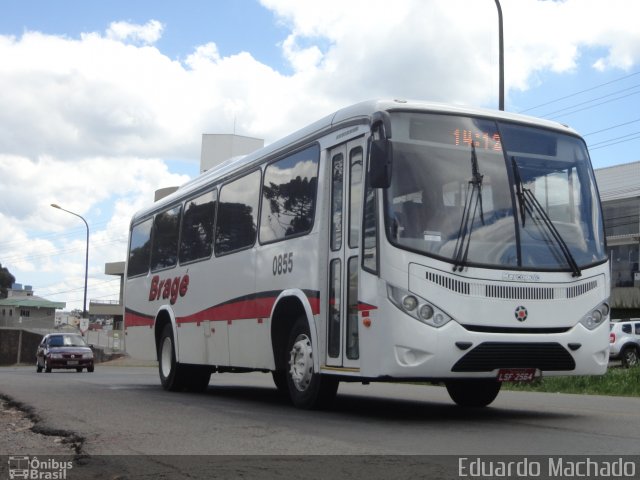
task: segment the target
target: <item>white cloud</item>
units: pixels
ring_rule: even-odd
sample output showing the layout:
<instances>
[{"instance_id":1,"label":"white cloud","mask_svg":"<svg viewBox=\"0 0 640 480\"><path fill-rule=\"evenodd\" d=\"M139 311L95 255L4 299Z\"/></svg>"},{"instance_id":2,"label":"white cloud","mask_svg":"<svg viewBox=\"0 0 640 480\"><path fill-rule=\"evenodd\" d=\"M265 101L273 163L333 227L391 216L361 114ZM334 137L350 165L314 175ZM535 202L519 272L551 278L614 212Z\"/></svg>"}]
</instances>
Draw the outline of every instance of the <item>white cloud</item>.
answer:
<instances>
[{"instance_id":1,"label":"white cloud","mask_svg":"<svg viewBox=\"0 0 640 480\"><path fill-rule=\"evenodd\" d=\"M105 262L124 259L124 238L131 213L151 201L154 189L185 182L186 177L171 174L161 159L199 160L201 133L236 133L264 138L268 143L347 104L374 97L399 97L493 106L497 104L497 14L493 0L360 0L327 0L320 2L292 0L261 0L290 31L279 46L292 71L285 74L256 60L248 51L222 56L214 40L198 47L182 61L169 58L157 48L165 25L152 19L143 25L115 21L103 32L88 32L75 39L27 31L18 37L0 36L0 213L0 262L18 276L28 277L32 272L54 272L58 279L46 282L63 290L76 285L82 269L74 255L83 254L82 225L72 217L49 207L52 202L92 218L91 270L98 278ZM633 0L566 0L561 2L532 0L502 0L505 24L507 89L527 89L540 71L571 72L587 51L599 53L593 69L630 69L640 61L640 2ZM38 283L21 277L22 283Z\"/></svg>"},{"instance_id":2,"label":"white cloud","mask_svg":"<svg viewBox=\"0 0 640 480\"><path fill-rule=\"evenodd\" d=\"M124 21L111 23L106 33L107 38L122 42L131 41L137 44L151 45L157 42L161 37L164 26L159 22L154 19L143 25L132 24Z\"/></svg>"}]
</instances>

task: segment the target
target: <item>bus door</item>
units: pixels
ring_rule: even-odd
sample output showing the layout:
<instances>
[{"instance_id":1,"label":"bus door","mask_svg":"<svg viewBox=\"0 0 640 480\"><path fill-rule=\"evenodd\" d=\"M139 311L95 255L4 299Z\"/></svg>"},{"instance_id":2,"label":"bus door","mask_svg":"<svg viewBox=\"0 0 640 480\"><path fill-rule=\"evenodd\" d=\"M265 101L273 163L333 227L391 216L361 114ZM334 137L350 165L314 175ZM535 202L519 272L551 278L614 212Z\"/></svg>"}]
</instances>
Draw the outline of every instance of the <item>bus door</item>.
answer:
<instances>
[{"instance_id":1,"label":"bus door","mask_svg":"<svg viewBox=\"0 0 640 480\"><path fill-rule=\"evenodd\" d=\"M332 149L329 155L331 174L331 191L329 225L328 285L327 306L327 366L359 368L358 299L359 242L360 236L362 195L364 174L363 162L364 158L365 142L364 137Z\"/></svg>"}]
</instances>

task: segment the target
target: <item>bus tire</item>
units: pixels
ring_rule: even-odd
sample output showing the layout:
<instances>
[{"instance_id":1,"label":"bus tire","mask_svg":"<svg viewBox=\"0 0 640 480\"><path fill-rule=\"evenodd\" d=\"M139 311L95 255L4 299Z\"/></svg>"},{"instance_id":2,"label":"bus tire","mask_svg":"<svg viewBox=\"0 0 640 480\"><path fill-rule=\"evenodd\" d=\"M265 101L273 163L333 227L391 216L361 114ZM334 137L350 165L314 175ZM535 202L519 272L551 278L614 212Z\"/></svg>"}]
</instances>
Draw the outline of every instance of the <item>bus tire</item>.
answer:
<instances>
[{"instance_id":1,"label":"bus tire","mask_svg":"<svg viewBox=\"0 0 640 480\"><path fill-rule=\"evenodd\" d=\"M192 365L194 366L179 366L180 369L184 371L184 387L187 391L200 393L206 390L209 384L211 376L211 370L209 367Z\"/></svg>"},{"instance_id":2,"label":"bus tire","mask_svg":"<svg viewBox=\"0 0 640 480\"><path fill-rule=\"evenodd\" d=\"M288 390L287 373L282 370L276 370L271 372L274 383L279 393L288 394Z\"/></svg>"},{"instance_id":3,"label":"bus tire","mask_svg":"<svg viewBox=\"0 0 640 480\"><path fill-rule=\"evenodd\" d=\"M317 373L313 371L313 358L314 352L308 325L305 317L299 317L290 333L287 346L288 360L286 378L289 395L294 406L303 409L315 409L328 407L334 400L339 383L338 378Z\"/></svg>"},{"instance_id":4,"label":"bus tire","mask_svg":"<svg viewBox=\"0 0 640 480\"><path fill-rule=\"evenodd\" d=\"M498 394L502 383L492 379L470 379L468 380L454 380L445 382L446 388L452 400L458 405L464 407L485 407L494 401Z\"/></svg>"},{"instance_id":5,"label":"bus tire","mask_svg":"<svg viewBox=\"0 0 640 480\"><path fill-rule=\"evenodd\" d=\"M165 390L172 391L181 391L184 387L184 373L180 365L176 362L175 345L172 328L170 324L164 325L158 346L158 357L159 373L162 386Z\"/></svg>"}]
</instances>

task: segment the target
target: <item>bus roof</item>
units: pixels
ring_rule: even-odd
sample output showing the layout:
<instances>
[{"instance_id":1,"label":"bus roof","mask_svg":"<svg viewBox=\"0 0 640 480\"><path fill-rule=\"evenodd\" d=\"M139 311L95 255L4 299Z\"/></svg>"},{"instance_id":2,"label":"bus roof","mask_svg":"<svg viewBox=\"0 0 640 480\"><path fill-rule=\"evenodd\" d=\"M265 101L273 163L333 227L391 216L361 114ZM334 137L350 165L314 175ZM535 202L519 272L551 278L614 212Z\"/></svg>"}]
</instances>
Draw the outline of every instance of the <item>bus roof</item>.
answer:
<instances>
[{"instance_id":1,"label":"bus roof","mask_svg":"<svg viewBox=\"0 0 640 480\"><path fill-rule=\"evenodd\" d=\"M212 183L218 183L233 175L252 168L256 165L277 157L285 151L301 147L337 129L352 125L363 124L370 124L372 115L380 111L418 111L494 118L556 130L572 134L578 134L568 126L556 122L519 114L483 108L477 108L432 102L401 100L371 100L355 104L337 111L281 139L245 156L231 158L213 167L183 185L173 193L136 213L132 219L132 223L205 188Z\"/></svg>"}]
</instances>

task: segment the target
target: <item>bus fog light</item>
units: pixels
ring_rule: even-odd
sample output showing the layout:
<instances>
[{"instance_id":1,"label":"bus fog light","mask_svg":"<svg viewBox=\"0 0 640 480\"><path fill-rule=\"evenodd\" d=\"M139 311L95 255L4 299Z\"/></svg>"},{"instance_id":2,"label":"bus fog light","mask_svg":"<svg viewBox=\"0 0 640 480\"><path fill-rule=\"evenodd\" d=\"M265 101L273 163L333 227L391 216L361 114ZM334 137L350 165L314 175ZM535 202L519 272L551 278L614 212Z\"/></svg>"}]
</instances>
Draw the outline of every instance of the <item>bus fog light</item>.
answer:
<instances>
[{"instance_id":1,"label":"bus fog light","mask_svg":"<svg viewBox=\"0 0 640 480\"><path fill-rule=\"evenodd\" d=\"M592 316L590 315L585 318L584 323L587 328L592 329L595 325L595 323Z\"/></svg>"},{"instance_id":2,"label":"bus fog light","mask_svg":"<svg viewBox=\"0 0 640 480\"><path fill-rule=\"evenodd\" d=\"M408 295L403 298L402 303L404 309L408 311L411 311L415 310L418 304L417 298L411 295Z\"/></svg>"},{"instance_id":3,"label":"bus fog light","mask_svg":"<svg viewBox=\"0 0 640 480\"><path fill-rule=\"evenodd\" d=\"M433 322L435 326L440 326L446 323L446 316L441 313L437 313L434 315Z\"/></svg>"},{"instance_id":4,"label":"bus fog light","mask_svg":"<svg viewBox=\"0 0 640 480\"><path fill-rule=\"evenodd\" d=\"M422 319L427 320L428 320L433 317L434 313L434 312L433 308L429 305L422 305L419 310L419 315Z\"/></svg>"}]
</instances>

